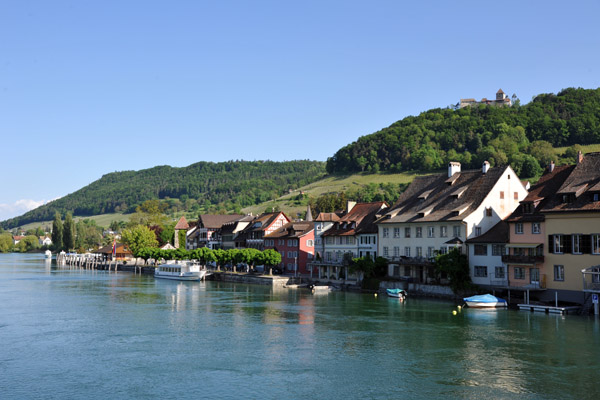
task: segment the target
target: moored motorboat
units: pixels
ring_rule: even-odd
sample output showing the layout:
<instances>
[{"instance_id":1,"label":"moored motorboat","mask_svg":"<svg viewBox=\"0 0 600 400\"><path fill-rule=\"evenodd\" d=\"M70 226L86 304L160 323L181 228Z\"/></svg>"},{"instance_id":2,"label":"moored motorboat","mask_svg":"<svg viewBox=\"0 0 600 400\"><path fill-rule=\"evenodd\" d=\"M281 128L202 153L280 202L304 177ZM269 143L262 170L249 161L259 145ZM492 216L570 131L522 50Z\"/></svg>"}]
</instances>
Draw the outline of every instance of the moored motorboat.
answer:
<instances>
[{"instance_id":1,"label":"moored motorboat","mask_svg":"<svg viewBox=\"0 0 600 400\"><path fill-rule=\"evenodd\" d=\"M386 289L386 292L389 297L393 297L398 298L405 299L407 294L406 295L406 291L402 289Z\"/></svg>"},{"instance_id":2,"label":"moored motorboat","mask_svg":"<svg viewBox=\"0 0 600 400\"><path fill-rule=\"evenodd\" d=\"M154 278L169 279L174 280L197 281L203 279L207 271L200 268L200 265L191 263L183 263L179 264L160 264L155 270Z\"/></svg>"},{"instance_id":3,"label":"moored motorboat","mask_svg":"<svg viewBox=\"0 0 600 400\"><path fill-rule=\"evenodd\" d=\"M479 295L468 297L463 299L468 307L473 308L490 308L507 307L507 301L503 299L497 297L490 294L483 295Z\"/></svg>"}]
</instances>

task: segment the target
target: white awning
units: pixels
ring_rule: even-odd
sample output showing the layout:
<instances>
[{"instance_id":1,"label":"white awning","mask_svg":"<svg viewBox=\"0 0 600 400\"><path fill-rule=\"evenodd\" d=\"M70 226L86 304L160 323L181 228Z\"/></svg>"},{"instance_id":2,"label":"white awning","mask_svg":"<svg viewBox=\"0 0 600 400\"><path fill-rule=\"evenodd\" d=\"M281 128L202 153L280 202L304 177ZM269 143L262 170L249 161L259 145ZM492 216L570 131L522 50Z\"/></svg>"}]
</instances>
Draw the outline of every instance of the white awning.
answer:
<instances>
[{"instance_id":1,"label":"white awning","mask_svg":"<svg viewBox=\"0 0 600 400\"><path fill-rule=\"evenodd\" d=\"M505 247L514 248L536 248L543 245L544 244L538 243L510 243L505 245L507 246Z\"/></svg>"}]
</instances>

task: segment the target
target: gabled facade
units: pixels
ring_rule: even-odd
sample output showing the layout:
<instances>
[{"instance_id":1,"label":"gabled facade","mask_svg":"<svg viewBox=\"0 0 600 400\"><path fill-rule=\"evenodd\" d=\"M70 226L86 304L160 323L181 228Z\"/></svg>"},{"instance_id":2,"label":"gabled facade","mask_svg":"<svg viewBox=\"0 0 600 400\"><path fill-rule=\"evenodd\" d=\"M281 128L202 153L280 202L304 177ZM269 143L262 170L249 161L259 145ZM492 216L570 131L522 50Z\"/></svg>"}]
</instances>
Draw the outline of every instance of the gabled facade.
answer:
<instances>
[{"instance_id":1,"label":"gabled facade","mask_svg":"<svg viewBox=\"0 0 600 400\"><path fill-rule=\"evenodd\" d=\"M383 213L388 206L385 202L359 203L349 202L347 212L336 221L328 221L333 223L325 231L320 234L323 248L320 262L313 262L313 277L333 281L357 280L357 277L349 274L348 265L344 263L344 257L354 258L367 256L374 259L377 255L377 227L374 223Z\"/></svg>"},{"instance_id":2,"label":"gabled facade","mask_svg":"<svg viewBox=\"0 0 600 400\"><path fill-rule=\"evenodd\" d=\"M228 222L223 224L221 229L221 233L222 249L232 249L236 247L236 243L235 241L238 236L250 223L255 217L251 215L247 215L235 221Z\"/></svg>"},{"instance_id":3,"label":"gabled facade","mask_svg":"<svg viewBox=\"0 0 600 400\"><path fill-rule=\"evenodd\" d=\"M335 222L339 221L340 217L344 213L322 213L324 212L318 214L318 215L314 221L315 247L316 256L321 260L324 259L324 241L322 235L333 226Z\"/></svg>"},{"instance_id":4,"label":"gabled facade","mask_svg":"<svg viewBox=\"0 0 600 400\"><path fill-rule=\"evenodd\" d=\"M581 303L588 301L591 293L600 293L600 153L591 153L584 155L579 155L577 164L553 197L541 210L545 217L545 231L547 243L547 251L545 255L546 268L548 272L547 288L558 293L559 299Z\"/></svg>"},{"instance_id":5,"label":"gabled facade","mask_svg":"<svg viewBox=\"0 0 600 400\"><path fill-rule=\"evenodd\" d=\"M52 241L50 237L46 236L40 236L39 238L39 242L40 246L50 246L52 245Z\"/></svg>"},{"instance_id":6,"label":"gabled facade","mask_svg":"<svg viewBox=\"0 0 600 400\"><path fill-rule=\"evenodd\" d=\"M307 267L307 263L313 260L314 254L314 226L311 220L306 222L291 222L272 232L264 237L265 249L273 249L281 254L282 261L280 265L281 269L287 273L306 275L310 273Z\"/></svg>"},{"instance_id":7,"label":"gabled facade","mask_svg":"<svg viewBox=\"0 0 600 400\"><path fill-rule=\"evenodd\" d=\"M547 268L544 255L547 247L545 216L541 211L545 205L549 203L573 170L574 166L564 166L556 167L552 163L539 180L530 190L528 194L507 220L508 225L509 239L503 261L507 268L506 282L501 287L524 290L542 290L546 288L549 275L553 272Z\"/></svg>"},{"instance_id":8,"label":"gabled facade","mask_svg":"<svg viewBox=\"0 0 600 400\"><path fill-rule=\"evenodd\" d=\"M450 162L447 174L434 174L415 178L396 203L377 223L378 229L378 253L389 260L389 275L397 278L404 277L413 279L420 282L427 282L433 275L432 259L439 253L446 254L451 248L457 248L462 252L466 252L464 241L484 234L499 222L509 216L527 194L527 190L509 165L491 168L488 162L483 163L482 169L462 171L460 163Z\"/></svg>"},{"instance_id":9,"label":"gabled facade","mask_svg":"<svg viewBox=\"0 0 600 400\"><path fill-rule=\"evenodd\" d=\"M254 218L234 240L236 248L254 248L260 250L264 250L264 237L275 231L291 221L284 212L273 212L271 213L264 213Z\"/></svg>"},{"instance_id":10,"label":"gabled facade","mask_svg":"<svg viewBox=\"0 0 600 400\"><path fill-rule=\"evenodd\" d=\"M194 249L204 247L212 249L220 249L224 247L221 232L223 225L232 222L239 220L245 217L245 215L234 214L224 215L201 214L199 217L196 227L192 230L188 232L186 248L189 249Z\"/></svg>"}]
</instances>

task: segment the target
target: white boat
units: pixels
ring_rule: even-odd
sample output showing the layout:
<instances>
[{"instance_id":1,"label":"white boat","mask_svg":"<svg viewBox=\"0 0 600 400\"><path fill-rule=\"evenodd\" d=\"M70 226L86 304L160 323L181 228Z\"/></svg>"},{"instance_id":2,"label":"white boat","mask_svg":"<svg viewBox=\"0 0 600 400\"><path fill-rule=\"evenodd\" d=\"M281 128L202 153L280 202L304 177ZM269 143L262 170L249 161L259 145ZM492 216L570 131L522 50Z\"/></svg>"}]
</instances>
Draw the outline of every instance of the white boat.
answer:
<instances>
[{"instance_id":1,"label":"white boat","mask_svg":"<svg viewBox=\"0 0 600 400\"><path fill-rule=\"evenodd\" d=\"M154 278L191 281L198 281L204 278L207 272L205 269L201 269L199 264L187 263L182 263L178 264L160 264L155 270Z\"/></svg>"},{"instance_id":2,"label":"white boat","mask_svg":"<svg viewBox=\"0 0 600 400\"><path fill-rule=\"evenodd\" d=\"M468 307L473 308L490 308L507 307L507 301L503 299L497 297L490 294L483 295L479 295L468 297L463 299Z\"/></svg>"},{"instance_id":3,"label":"white boat","mask_svg":"<svg viewBox=\"0 0 600 400\"><path fill-rule=\"evenodd\" d=\"M50 250L46 250L44 254L45 254L45 258L49 259L52 258L52 254Z\"/></svg>"},{"instance_id":4,"label":"white boat","mask_svg":"<svg viewBox=\"0 0 600 400\"><path fill-rule=\"evenodd\" d=\"M406 291L402 289L386 289L386 292L389 297L393 297L403 299L407 298L406 297Z\"/></svg>"}]
</instances>

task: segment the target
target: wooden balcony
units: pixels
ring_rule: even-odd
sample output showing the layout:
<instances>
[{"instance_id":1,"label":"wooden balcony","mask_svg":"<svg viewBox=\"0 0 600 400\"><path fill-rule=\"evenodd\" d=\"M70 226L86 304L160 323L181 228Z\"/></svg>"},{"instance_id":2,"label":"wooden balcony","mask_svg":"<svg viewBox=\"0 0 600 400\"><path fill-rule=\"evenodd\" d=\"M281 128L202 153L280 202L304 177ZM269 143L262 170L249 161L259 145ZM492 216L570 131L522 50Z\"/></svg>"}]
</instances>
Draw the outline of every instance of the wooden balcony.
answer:
<instances>
[{"instance_id":1,"label":"wooden balcony","mask_svg":"<svg viewBox=\"0 0 600 400\"><path fill-rule=\"evenodd\" d=\"M544 255L502 255L502 262L508 264L530 265L541 264L544 262Z\"/></svg>"}]
</instances>

